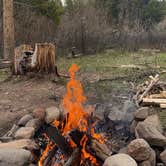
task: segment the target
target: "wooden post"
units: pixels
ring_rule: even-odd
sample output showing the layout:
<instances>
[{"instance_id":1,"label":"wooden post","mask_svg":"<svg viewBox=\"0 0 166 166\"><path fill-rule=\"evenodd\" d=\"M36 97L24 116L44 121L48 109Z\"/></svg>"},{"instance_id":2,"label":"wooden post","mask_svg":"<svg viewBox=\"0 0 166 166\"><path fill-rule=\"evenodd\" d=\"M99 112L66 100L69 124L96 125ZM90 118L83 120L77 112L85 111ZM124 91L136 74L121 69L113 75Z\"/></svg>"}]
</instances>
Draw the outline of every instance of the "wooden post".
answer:
<instances>
[{"instance_id":1,"label":"wooden post","mask_svg":"<svg viewBox=\"0 0 166 166\"><path fill-rule=\"evenodd\" d=\"M14 54L15 41L14 36L14 22L13 5L13 0L3 0L3 37L4 51L3 53L4 59L13 60Z\"/></svg>"}]
</instances>

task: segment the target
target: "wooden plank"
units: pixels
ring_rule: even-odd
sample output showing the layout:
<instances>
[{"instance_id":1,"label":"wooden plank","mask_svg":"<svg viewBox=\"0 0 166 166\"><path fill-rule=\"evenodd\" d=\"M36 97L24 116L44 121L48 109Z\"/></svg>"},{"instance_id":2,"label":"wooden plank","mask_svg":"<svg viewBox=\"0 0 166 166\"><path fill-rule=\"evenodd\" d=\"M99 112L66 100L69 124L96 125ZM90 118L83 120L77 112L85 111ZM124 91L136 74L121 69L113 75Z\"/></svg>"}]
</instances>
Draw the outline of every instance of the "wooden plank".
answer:
<instances>
[{"instance_id":1,"label":"wooden plank","mask_svg":"<svg viewBox=\"0 0 166 166\"><path fill-rule=\"evenodd\" d=\"M161 108L166 109L166 104L160 104L160 106Z\"/></svg>"},{"instance_id":2,"label":"wooden plank","mask_svg":"<svg viewBox=\"0 0 166 166\"><path fill-rule=\"evenodd\" d=\"M166 104L166 99L155 99L147 98L143 98L143 103L147 103L156 104Z\"/></svg>"}]
</instances>

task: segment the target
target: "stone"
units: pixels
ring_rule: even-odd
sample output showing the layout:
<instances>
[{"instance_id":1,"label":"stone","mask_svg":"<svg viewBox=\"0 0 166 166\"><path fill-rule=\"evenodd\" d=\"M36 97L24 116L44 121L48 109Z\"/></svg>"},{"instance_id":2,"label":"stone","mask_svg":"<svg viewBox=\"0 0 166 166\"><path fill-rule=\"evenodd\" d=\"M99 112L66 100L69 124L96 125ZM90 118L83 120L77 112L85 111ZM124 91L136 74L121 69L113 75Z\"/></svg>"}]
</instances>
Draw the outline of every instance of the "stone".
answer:
<instances>
[{"instance_id":1,"label":"stone","mask_svg":"<svg viewBox=\"0 0 166 166\"><path fill-rule=\"evenodd\" d=\"M46 109L46 115L45 120L47 124L49 124L55 120L58 120L60 117L60 110L56 107L50 107Z\"/></svg>"},{"instance_id":2,"label":"stone","mask_svg":"<svg viewBox=\"0 0 166 166\"><path fill-rule=\"evenodd\" d=\"M34 108L33 115L35 119L40 119L42 121L46 120L45 119L46 113L44 108L36 108L35 110Z\"/></svg>"},{"instance_id":3,"label":"stone","mask_svg":"<svg viewBox=\"0 0 166 166\"><path fill-rule=\"evenodd\" d=\"M140 163L139 166L156 166L156 154L154 150L152 149L150 158L147 160Z\"/></svg>"},{"instance_id":4,"label":"stone","mask_svg":"<svg viewBox=\"0 0 166 166\"><path fill-rule=\"evenodd\" d=\"M25 126L28 121L34 118L33 117L31 114L28 114L24 116L19 120L18 125L21 126Z\"/></svg>"},{"instance_id":5,"label":"stone","mask_svg":"<svg viewBox=\"0 0 166 166\"><path fill-rule=\"evenodd\" d=\"M144 122L145 122L154 126L155 128L156 126L156 129L160 131L162 134L163 131L161 123L158 115L154 114L156 115L152 115L147 118Z\"/></svg>"},{"instance_id":6,"label":"stone","mask_svg":"<svg viewBox=\"0 0 166 166\"><path fill-rule=\"evenodd\" d=\"M138 121L134 120L133 120L130 126L130 133L134 134L135 133L135 129L138 123Z\"/></svg>"},{"instance_id":7,"label":"stone","mask_svg":"<svg viewBox=\"0 0 166 166\"><path fill-rule=\"evenodd\" d=\"M39 147L33 140L29 139L21 139L19 140L15 140L10 142L4 143L0 143L0 149L5 149L3 148L7 149L5 148L14 149L24 149L32 151L34 150L38 150L39 148Z\"/></svg>"},{"instance_id":8,"label":"stone","mask_svg":"<svg viewBox=\"0 0 166 166\"><path fill-rule=\"evenodd\" d=\"M127 149L127 153L133 158L137 161L144 161L149 159L151 155L151 148L147 142L143 139L137 139L133 140L128 146Z\"/></svg>"},{"instance_id":9,"label":"stone","mask_svg":"<svg viewBox=\"0 0 166 166\"><path fill-rule=\"evenodd\" d=\"M166 146L166 137L159 132L154 125L144 122L139 122L135 130L136 137L138 138L142 138L146 140L151 146L156 146L161 147Z\"/></svg>"},{"instance_id":10,"label":"stone","mask_svg":"<svg viewBox=\"0 0 166 166\"><path fill-rule=\"evenodd\" d=\"M125 114L121 111L113 107L111 111L108 115L108 117L112 122L116 122L121 121L124 119Z\"/></svg>"},{"instance_id":11,"label":"stone","mask_svg":"<svg viewBox=\"0 0 166 166\"><path fill-rule=\"evenodd\" d=\"M97 104L94 109L92 116L93 119L96 120L104 121L105 120L106 108L105 106L101 104Z\"/></svg>"},{"instance_id":12,"label":"stone","mask_svg":"<svg viewBox=\"0 0 166 166\"><path fill-rule=\"evenodd\" d=\"M113 155L107 158L104 163L103 166L137 166L137 164L135 160L128 155L126 154L115 154L117 155Z\"/></svg>"},{"instance_id":13,"label":"stone","mask_svg":"<svg viewBox=\"0 0 166 166\"><path fill-rule=\"evenodd\" d=\"M132 102L134 101L127 100L127 102L126 100L122 109L122 111L125 115L123 121L129 123L129 124L133 121L134 117L134 113L136 110L136 105Z\"/></svg>"},{"instance_id":14,"label":"stone","mask_svg":"<svg viewBox=\"0 0 166 166\"><path fill-rule=\"evenodd\" d=\"M160 158L165 165L166 165L166 149L160 154Z\"/></svg>"},{"instance_id":15,"label":"stone","mask_svg":"<svg viewBox=\"0 0 166 166\"><path fill-rule=\"evenodd\" d=\"M32 127L21 127L21 128L17 130L14 137L17 139L29 139L33 138L33 137L35 133L35 129Z\"/></svg>"},{"instance_id":16,"label":"stone","mask_svg":"<svg viewBox=\"0 0 166 166\"><path fill-rule=\"evenodd\" d=\"M149 112L149 107L142 107L138 109L134 114L135 119L141 121L145 120L148 116Z\"/></svg>"},{"instance_id":17,"label":"stone","mask_svg":"<svg viewBox=\"0 0 166 166\"><path fill-rule=\"evenodd\" d=\"M148 161L144 161L139 164L139 166L151 166L151 163L147 160Z\"/></svg>"},{"instance_id":18,"label":"stone","mask_svg":"<svg viewBox=\"0 0 166 166\"><path fill-rule=\"evenodd\" d=\"M0 165L3 166L24 166L29 164L31 160L31 155L30 151L29 151L22 149L13 149L8 148L4 149L0 149Z\"/></svg>"},{"instance_id":19,"label":"stone","mask_svg":"<svg viewBox=\"0 0 166 166\"><path fill-rule=\"evenodd\" d=\"M36 131L40 128L42 124L41 120L37 119L33 119L29 121L28 121L26 125L24 126L27 127L33 127L35 130Z\"/></svg>"}]
</instances>

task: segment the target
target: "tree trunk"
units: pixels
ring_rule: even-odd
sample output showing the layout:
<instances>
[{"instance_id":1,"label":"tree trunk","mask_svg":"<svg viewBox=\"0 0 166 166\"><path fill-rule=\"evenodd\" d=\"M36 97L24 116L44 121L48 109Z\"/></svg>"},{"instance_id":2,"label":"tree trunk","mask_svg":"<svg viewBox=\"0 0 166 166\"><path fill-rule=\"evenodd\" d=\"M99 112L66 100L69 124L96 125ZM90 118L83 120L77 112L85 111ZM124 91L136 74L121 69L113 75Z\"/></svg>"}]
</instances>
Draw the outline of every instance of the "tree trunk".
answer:
<instances>
[{"instance_id":1,"label":"tree trunk","mask_svg":"<svg viewBox=\"0 0 166 166\"><path fill-rule=\"evenodd\" d=\"M14 37L14 22L13 5L13 0L3 0L3 35L4 53L4 57L5 59L9 59L13 61L14 53L15 42Z\"/></svg>"}]
</instances>

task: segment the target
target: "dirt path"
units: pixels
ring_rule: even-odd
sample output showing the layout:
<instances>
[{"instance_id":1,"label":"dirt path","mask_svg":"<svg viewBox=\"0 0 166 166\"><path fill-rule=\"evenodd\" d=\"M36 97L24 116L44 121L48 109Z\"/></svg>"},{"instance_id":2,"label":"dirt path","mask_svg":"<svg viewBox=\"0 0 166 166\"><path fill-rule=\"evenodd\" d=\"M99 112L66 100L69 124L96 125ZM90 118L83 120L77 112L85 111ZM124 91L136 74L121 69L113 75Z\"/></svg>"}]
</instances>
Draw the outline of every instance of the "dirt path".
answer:
<instances>
[{"instance_id":1,"label":"dirt path","mask_svg":"<svg viewBox=\"0 0 166 166\"><path fill-rule=\"evenodd\" d=\"M6 82L4 82L0 83L0 135L2 135L6 129L10 127L15 121L28 112L32 112L35 108L40 107L44 107L44 108L55 105L58 105L60 101L57 101L50 99L50 95L51 96L55 94L58 96L63 96L63 95L65 91L65 87L62 85L58 85L54 83L49 80L43 79L29 79L23 78L25 79L17 80L17 79Z\"/></svg>"}]
</instances>

